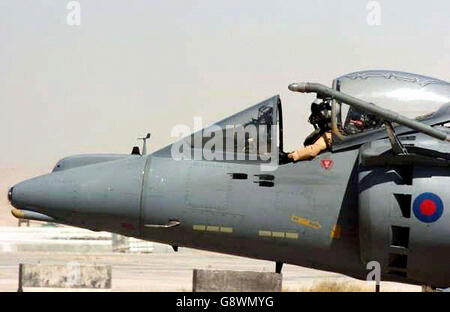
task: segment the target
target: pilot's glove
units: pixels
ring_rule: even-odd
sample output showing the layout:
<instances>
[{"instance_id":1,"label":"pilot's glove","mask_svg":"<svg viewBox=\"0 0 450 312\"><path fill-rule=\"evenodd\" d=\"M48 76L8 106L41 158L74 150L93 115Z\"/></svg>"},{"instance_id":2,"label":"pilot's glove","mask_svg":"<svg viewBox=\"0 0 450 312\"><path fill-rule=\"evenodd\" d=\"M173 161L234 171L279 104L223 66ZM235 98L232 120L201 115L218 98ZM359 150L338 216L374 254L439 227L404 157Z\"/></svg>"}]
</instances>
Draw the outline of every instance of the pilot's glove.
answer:
<instances>
[{"instance_id":1,"label":"pilot's glove","mask_svg":"<svg viewBox=\"0 0 450 312\"><path fill-rule=\"evenodd\" d=\"M325 150L331 145L332 141L332 136L331 132L326 132L318 139L312 144L299 149L292 153L287 156L295 161L297 161L309 159L316 157L319 153Z\"/></svg>"},{"instance_id":2,"label":"pilot's glove","mask_svg":"<svg viewBox=\"0 0 450 312\"><path fill-rule=\"evenodd\" d=\"M279 153L279 164L284 165L282 164L286 164L289 163L294 161L290 158L288 153L281 151Z\"/></svg>"}]
</instances>

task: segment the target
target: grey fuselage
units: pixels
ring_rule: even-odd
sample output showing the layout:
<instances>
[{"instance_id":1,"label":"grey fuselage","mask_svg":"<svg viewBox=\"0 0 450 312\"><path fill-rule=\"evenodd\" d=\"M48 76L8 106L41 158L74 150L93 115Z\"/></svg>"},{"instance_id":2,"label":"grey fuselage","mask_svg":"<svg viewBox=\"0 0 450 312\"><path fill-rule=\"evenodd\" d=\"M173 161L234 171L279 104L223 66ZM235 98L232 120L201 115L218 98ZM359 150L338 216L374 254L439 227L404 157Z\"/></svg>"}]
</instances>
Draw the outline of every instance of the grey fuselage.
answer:
<instances>
[{"instance_id":1,"label":"grey fuselage","mask_svg":"<svg viewBox=\"0 0 450 312\"><path fill-rule=\"evenodd\" d=\"M10 189L9 196L15 217L72 225L98 231L107 231L181 247L188 247L327 270L365 279L368 272L365 265L374 260L381 265L382 279L444 288L450 286L450 204L450 143L433 138L396 124L395 133L409 153L402 155L393 154L385 129L375 129L340 140L334 136L332 148L311 160L279 165L274 171L263 170L260 161L178 160L171 155L173 144L150 155L90 155L72 156L59 161L52 173L21 182ZM430 98L450 99L450 84L427 77L388 71L370 71L351 74L340 78L341 83L336 85L362 98L399 105L404 110L421 105L426 99L421 98L406 102L405 92L417 96L439 95ZM268 143L266 150L278 164L279 151L283 151L281 103L278 97L273 97L217 123L221 126L244 124L263 126L280 125L278 136L269 126L261 135ZM448 135L450 130L442 126L450 122L450 105L431 101L425 102L440 108L420 121ZM235 144L238 150L250 153L253 139L247 137L244 145ZM180 140L192 144L192 137ZM440 215L432 221L430 215ZM205 142L200 141L200 150Z\"/></svg>"},{"instance_id":2,"label":"grey fuselage","mask_svg":"<svg viewBox=\"0 0 450 312\"><path fill-rule=\"evenodd\" d=\"M384 269L382 279L419 284L427 284L443 287L448 285L448 266L450 239L448 228L449 216L447 212L439 224L425 225L415 219L403 220L395 211L394 193L407 193L410 186L404 186L396 174L384 168L374 168L368 171L360 164L359 149L322 153L313 160L283 165L273 172L261 172L259 164L243 164L228 162L181 160L177 161L163 155L127 156L122 159L67 169L25 181L13 187L13 203L16 207L52 217L53 221L99 231L108 231L182 247L187 247L286 263L341 273L365 280L367 272L366 263L373 260L379 261ZM409 262L418 261L419 273L412 271L405 277L389 270L390 234L391 224L403 225L407 222L411 228L411 243L417 250L409 250ZM430 187L422 185L411 194L438 189L449 181L448 168L444 171L427 171L430 175L425 183L435 183ZM168 228L148 227L167 224L171 220L180 221L179 226ZM423 181L423 169L417 169L417 181ZM450 194L440 192L445 202L450 204ZM332 166L325 169L322 160L332 160ZM435 263L430 270L426 269L429 262ZM370 180L363 178L369 174L374 175Z\"/></svg>"},{"instance_id":3,"label":"grey fuselage","mask_svg":"<svg viewBox=\"0 0 450 312\"><path fill-rule=\"evenodd\" d=\"M129 156L121 159L67 169L25 181L13 187L14 205L22 209L35 211L51 217L59 222L100 231L108 231L169 244L300 265L343 273L362 278L366 275L366 270L359 257L357 193L353 191L357 184L356 166L358 149L334 154L330 152L324 153L313 160L283 165L273 172L261 172L259 164L243 164L227 162L184 160L174 160L168 155ZM155 224L167 224L169 220L178 220L181 225L171 228L155 228L145 226ZM272 176L273 187L262 184L260 174ZM333 159L332 167L324 169L321 164L322 159ZM234 178L233 174L241 174L241 178Z\"/></svg>"}]
</instances>

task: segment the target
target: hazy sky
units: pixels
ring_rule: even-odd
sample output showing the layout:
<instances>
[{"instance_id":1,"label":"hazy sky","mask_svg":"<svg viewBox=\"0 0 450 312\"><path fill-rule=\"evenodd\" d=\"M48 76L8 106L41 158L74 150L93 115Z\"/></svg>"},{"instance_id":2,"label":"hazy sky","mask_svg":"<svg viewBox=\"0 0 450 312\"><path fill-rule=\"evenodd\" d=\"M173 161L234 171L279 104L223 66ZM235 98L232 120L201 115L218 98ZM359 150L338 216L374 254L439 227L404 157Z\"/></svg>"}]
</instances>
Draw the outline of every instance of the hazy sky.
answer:
<instances>
[{"instance_id":1,"label":"hazy sky","mask_svg":"<svg viewBox=\"0 0 450 312\"><path fill-rule=\"evenodd\" d=\"M81 0L81 26L67 25L67 1L0 0L0 140L1 144L0 169L50 169L58 159L71 154L98 152L129 153L138 136L151 132L150 152L174 141L169 134L175 124L193 125L193 116L201 116L208 124L279 93L284 105L286 148L296 148L311 129L306 121L311 97L287 91L288 83L299 81L314 81L330 84L333 78L346 73L366 69L395 69L423 74L450 81L450 1L381 0L381 25L372 27L366 22L369 12L366 0L224 1L169 1L145 1Z\"/></svg>"}]
</instances>

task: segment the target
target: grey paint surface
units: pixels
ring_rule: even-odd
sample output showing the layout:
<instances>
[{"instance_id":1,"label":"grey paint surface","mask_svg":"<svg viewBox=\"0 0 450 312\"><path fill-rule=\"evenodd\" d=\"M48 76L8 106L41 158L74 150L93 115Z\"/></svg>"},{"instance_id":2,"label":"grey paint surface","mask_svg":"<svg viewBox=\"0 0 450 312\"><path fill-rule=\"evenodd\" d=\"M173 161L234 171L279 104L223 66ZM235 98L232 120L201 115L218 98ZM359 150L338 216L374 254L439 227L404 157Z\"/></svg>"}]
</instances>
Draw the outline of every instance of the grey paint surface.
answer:
<instances>
[{"instance_id":1,"label":"grey paint surface","mask_svg":"<svg viewBox=\"0 0 450 312\"><path fill-rule=\"evenodd\" d=\"M381 263L384 280L388 280L445 287L450 285L449 263L450 237L449 233L450 217L446 207L450 202L446 187L449 177L449 144L414 132L414 142L407 147L416 149L407 156L392 155L386 136L367 135L365 140L354 142L343 149L326 152L312 160L280 165L274 172L261 171L261 161L230 161L176 160L171 157L169 146L148 156L126 156L99 162L97 157L86 157L84 166L66 163L67 169L19 183L12 190L11 199L14 206L25 211L30 210L53 218L59 222L96 230L104 230L164 243L287 263L336 272L363 279L367 274L366 263L375 259ZM411 201L423 192L435 192L444 201L444 212L441 218L433 224L423 224L412 215L408 218L401 219L392 194L410 195ZM392 226L409 227L408 246L399 249L392 247ZM245 111L245 115L255 116L262 103L273 108L273 123L277 120L278 97L274 97ZM391 254L408 257L404 268L392 268ZM390 77L376 83L376 88L391 88ZM442 125L450 120L450 116L444 109L439 116ZM370 93L370 88L363 82L360 92ZM278 149L272 149L272 159L278 160ZM234 179L232 173L246 175L245 179ZM179 226L169 226L171 221L179 221ZM332 162L332 166L326 169L323 162ZM410 173L412 183L405 182ZM280 140L275 136L271 140L275 143ZM240 120L236 114L231 120ZM407 140L406 134L400 139Z\"/></svg>"}]
</instances>

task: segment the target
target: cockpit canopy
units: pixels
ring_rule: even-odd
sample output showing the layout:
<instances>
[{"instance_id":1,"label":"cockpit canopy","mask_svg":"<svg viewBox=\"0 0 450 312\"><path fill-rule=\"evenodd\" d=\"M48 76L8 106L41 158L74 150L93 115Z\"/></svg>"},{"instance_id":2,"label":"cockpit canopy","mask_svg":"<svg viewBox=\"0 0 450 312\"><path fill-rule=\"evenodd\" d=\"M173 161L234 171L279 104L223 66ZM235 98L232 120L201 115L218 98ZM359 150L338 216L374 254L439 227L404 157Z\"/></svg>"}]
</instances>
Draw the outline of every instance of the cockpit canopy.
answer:
<instances>
[{"instance_id":1,"label":"cockpit canopy","mask_svg":"<svg viewBox=\"0 0 450 312\"><path fill-rule=\"evenodd\" d=\"M450 102L450 84L444 81L419 75L408 73L392 71L362 71L345 75L338 78L333 81L333 88L344 93L396 112L410 118L423 119L430 117L430 113L436 112L443 104ZM341 141L345 140L359 134L369 132L384 127L384 123L382 119L372 114L363 112L344 103L337 102L335 107L337 128L341 135L340 137Z\"/></svg>"},{"instance_id":2,"label":"cockpit canopy","mask_svg":"<svg viewBox=\"0 0 450 312\"><path fill-rule=\"evenodd\" d=\"M279 96L275 96L224 119L210 126L204 128L157 152L157 154L170 153L173 158L200 160L231 161L246 162L250 161L255 162L270 162L278 159L278 125L281 112L281 105Z\"/></svg>"},{"instance_id":3,"label":"cockpit canopy","mask_svg":"<svg viewBox=\"0 0 450 312\"><path fill-rule=\"evenodd\" d=\"M283 152L283 125L281 103L279 96L274 96L266 100L191 134L186 133L184 138L154 153L155 156L170 157L174 159L182 159L248 162L266 162L279 161L279 152ZM344 93L398 113L411 118L415 118L429 125L441 125L450 121L450 104L443 105L450 102L450 84L441 80L408 73L388 71L365 71L348 74L333 80L333 88ZM334 133L332 151L336 151L363 144L370 141L386 137L386 131L382 130L384 123L378 116L361 111L330 98L323 98L324 101L330 101L332 109L331 114L331 127ZM393 124L397 134L405 133L412 130L406 127ZM306 115L303 122L307 122Z\"/></svg>"}]
</instances>

